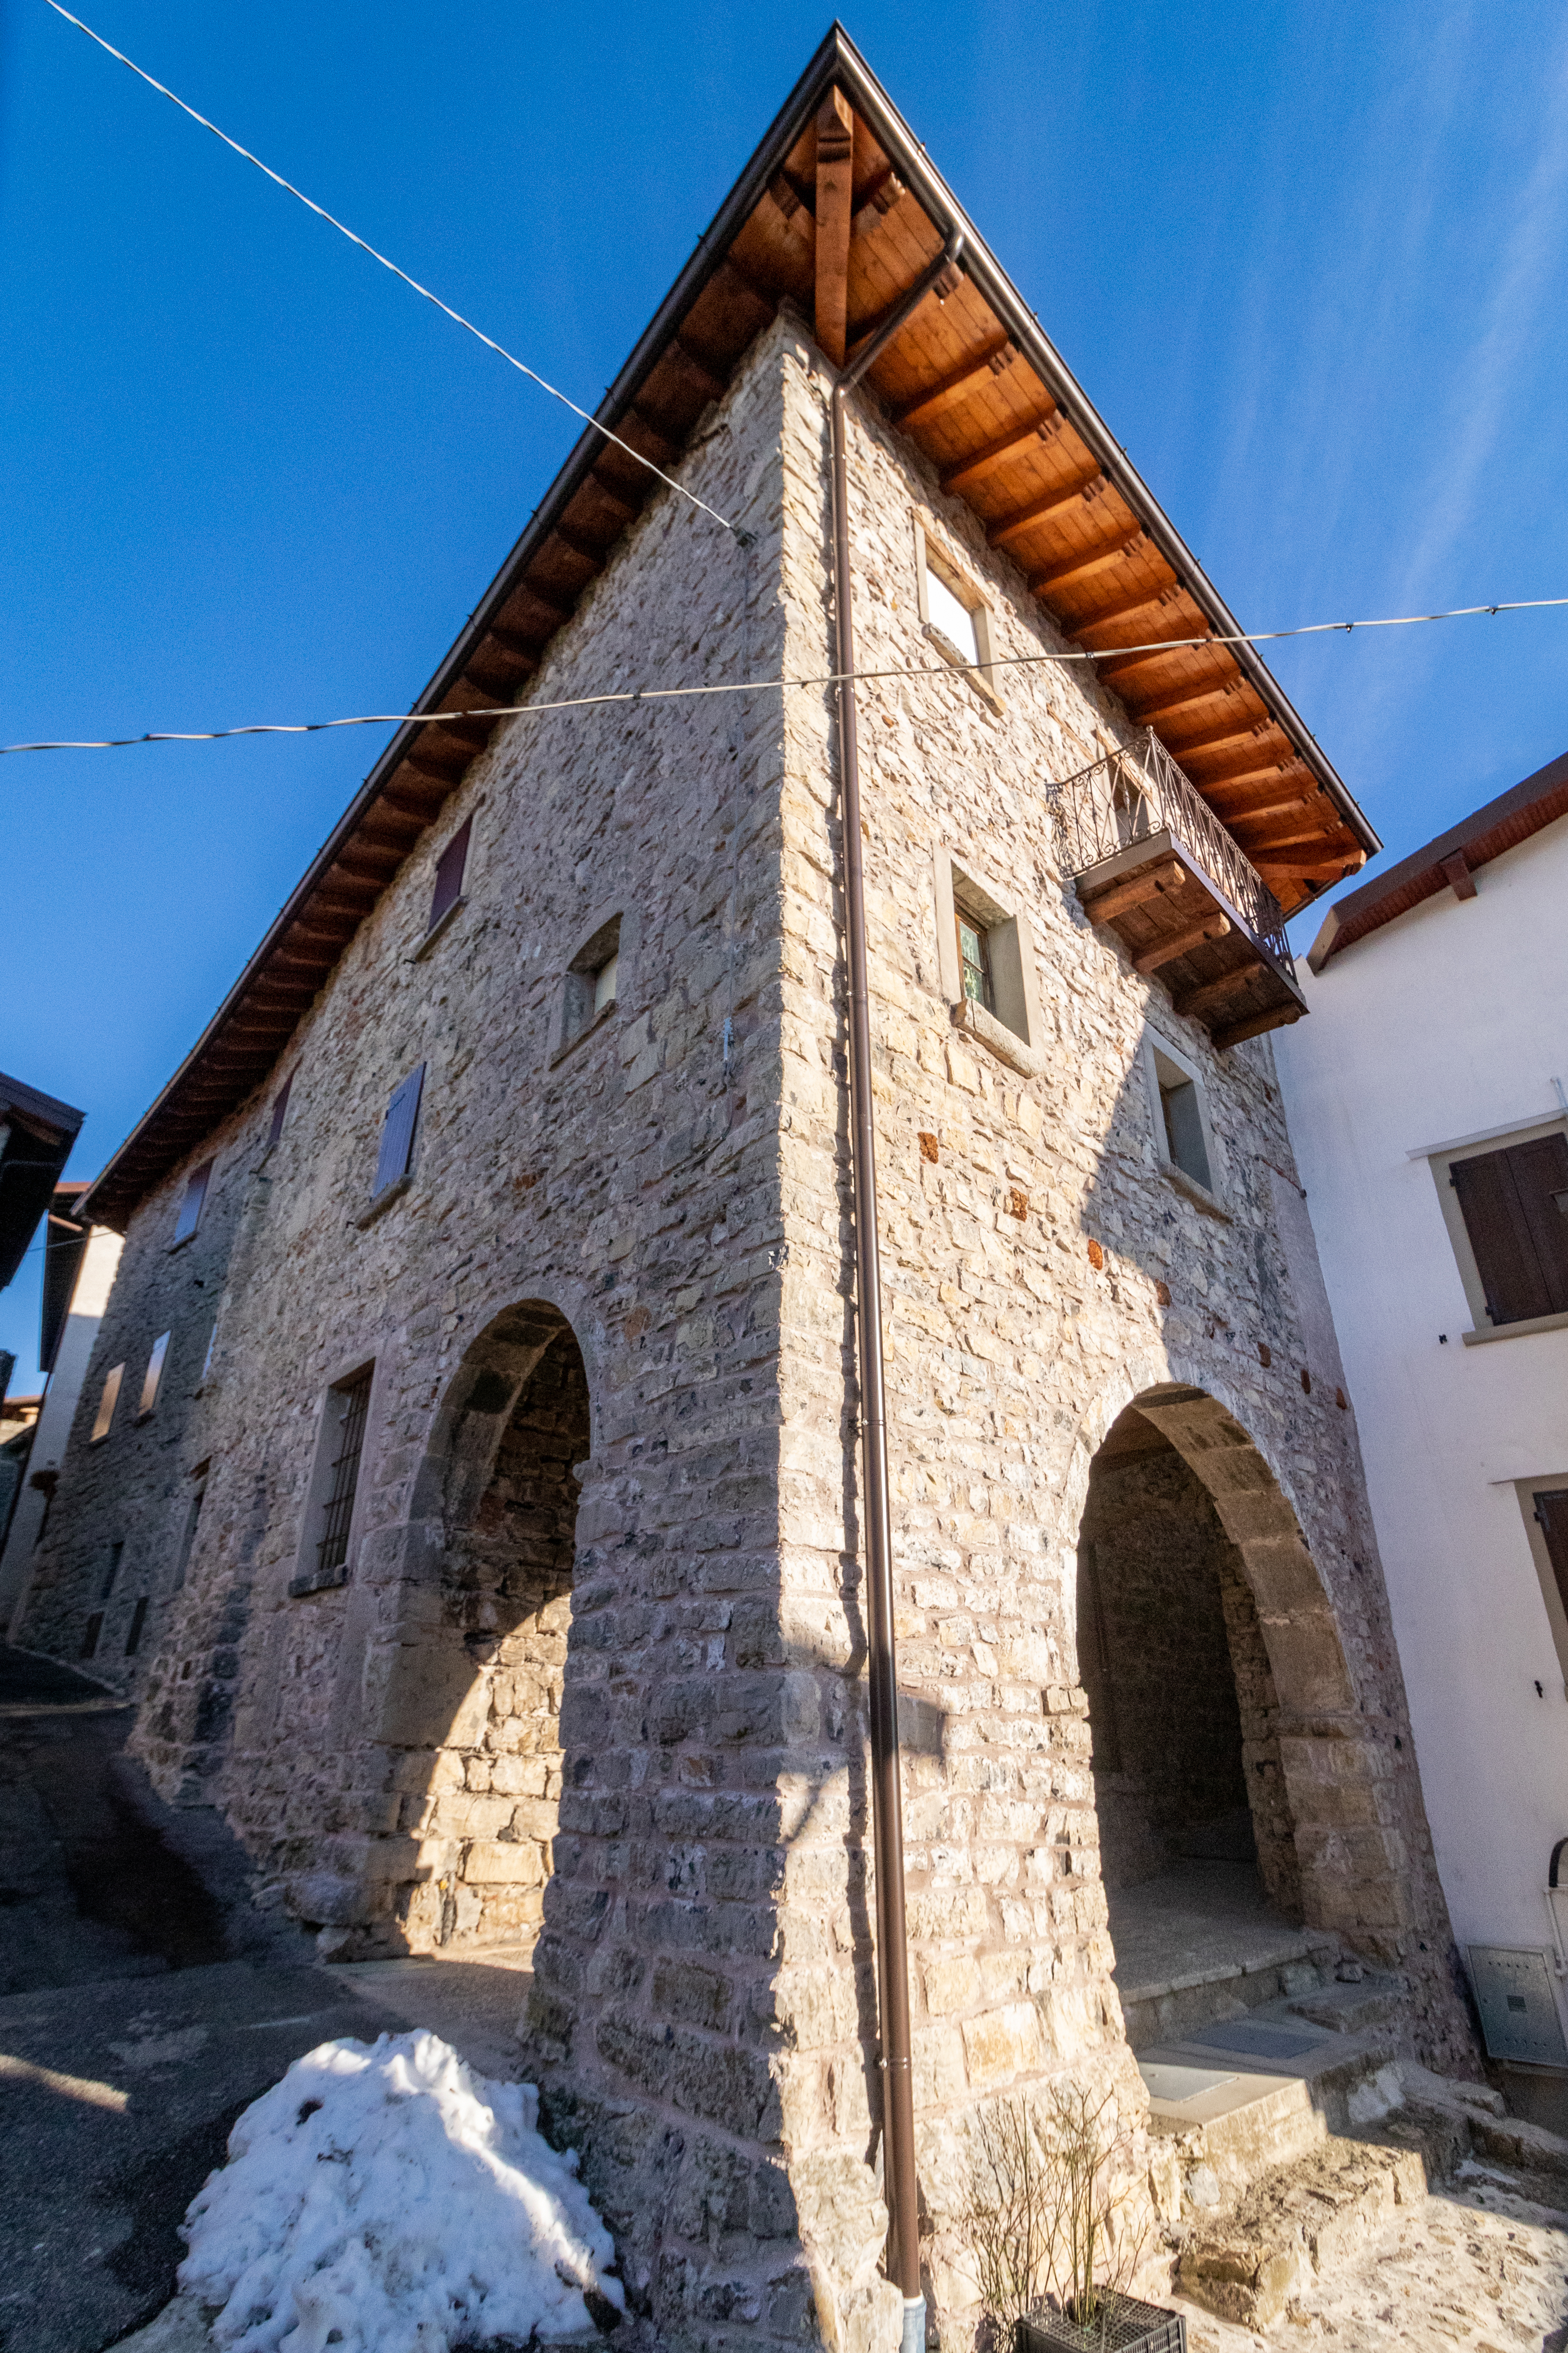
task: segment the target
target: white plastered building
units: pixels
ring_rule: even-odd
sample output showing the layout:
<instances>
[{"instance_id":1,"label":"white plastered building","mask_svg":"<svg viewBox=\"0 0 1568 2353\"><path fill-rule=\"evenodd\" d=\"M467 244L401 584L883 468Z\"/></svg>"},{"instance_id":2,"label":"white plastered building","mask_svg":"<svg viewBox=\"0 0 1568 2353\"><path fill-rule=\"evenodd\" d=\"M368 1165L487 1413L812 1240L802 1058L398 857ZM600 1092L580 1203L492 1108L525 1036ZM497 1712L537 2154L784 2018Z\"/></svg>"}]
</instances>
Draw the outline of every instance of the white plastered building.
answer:
<instances>
[{"instance_id":1,"label":"white plastered building","mask_svg":"<svg viewBox=\"0 0 1568 2353\"><path fill-rule=\"evenodd\" d=\"M1492 2056L1512 2065L1568 2065L1568 754L1336 903L1311 949L1307 992L1313 1017L1276 1041L1281 1082L1359 1428L1440 1874ZM1568 2093L1564 2077L1536 2086L1542 2101Z\"/></svg>"}]
</instances>

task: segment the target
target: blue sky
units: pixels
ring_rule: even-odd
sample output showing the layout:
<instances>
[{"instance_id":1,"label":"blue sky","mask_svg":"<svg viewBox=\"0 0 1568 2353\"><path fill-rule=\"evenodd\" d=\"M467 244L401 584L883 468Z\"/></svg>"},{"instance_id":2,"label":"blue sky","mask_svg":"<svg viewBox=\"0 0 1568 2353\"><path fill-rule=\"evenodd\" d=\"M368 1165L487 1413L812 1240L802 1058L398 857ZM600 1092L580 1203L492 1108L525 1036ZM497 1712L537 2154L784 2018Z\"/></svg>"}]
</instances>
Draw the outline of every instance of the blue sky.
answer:
<instances>
[{"instance_id":1,"label":"blue sky","mask_svg":"<svg viewBox=\"0 0 1568 2353\"><path fill-rule=\"evenodd\" d=\"M846 23L1234 608L1253 627L1568 592L1559 499L1568 446L1568 320L1562 262L1568 216L1568 15L1559 4L1374 0L951 5L924 12L874 0ZM8 364L0 390L6 487L0 521L0 741L404 709L433 670L571 445L573 420L33 0L0 0L0 280ZM826 26L816 5L499 7L493 0L86 1L87 20L577 397L596 400ZM88 1111L71 1173L99 1168L183 1057L373 760L379 738L355 736L5 762L2 1067ZM1276 670L1396 857L1566 747L1568 613L1479 620L1282 649ZM17 1350L16 1388L36 1386L37 1253L0 1301L0 1345Z\"/></svg>"}]
</instances>

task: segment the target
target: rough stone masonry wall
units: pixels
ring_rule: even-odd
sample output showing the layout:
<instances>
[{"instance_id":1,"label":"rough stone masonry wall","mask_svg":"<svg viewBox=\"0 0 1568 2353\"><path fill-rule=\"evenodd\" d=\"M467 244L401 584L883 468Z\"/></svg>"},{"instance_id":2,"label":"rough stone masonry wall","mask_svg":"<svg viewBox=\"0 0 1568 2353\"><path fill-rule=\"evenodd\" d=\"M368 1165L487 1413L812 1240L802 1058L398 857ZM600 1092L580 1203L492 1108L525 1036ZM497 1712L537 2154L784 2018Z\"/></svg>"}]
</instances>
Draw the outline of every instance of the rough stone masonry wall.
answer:
<instances>
[{"instance_id":1,"label":"rough stone masonry wall","mask_svg":"<svg viewBox=\"0 0 1568 2353\"><path fill-rule=\"evenodd\" d=\"M236 1702L207 1784L244 1834L267 1883L345 1953L389 1949L447 1926L426 1890L461 1874L476 1817L447 1821L429 1778L465 1707L494 1721L510 1659L469 1655L464 1633L486 1633L482 1601L454 1629L447 1539L472 1521L451 1466L488 1482L527 1354L513 1311L531 1300L569 1321L585 1363L591 1413L559 1734L567 1758L528 2051L556 2131L584 2144L585 2177L617 2235L629 2289L676 2344L795 2340L813 2306L779 2119L775 1895L784 1863L778 1787L799 1694L778 1649L780 699L770 696L519 723L501 733L347 951L284 1059L294 1079L283 1136L251 1188L245 1273L227 1291L211 1380L184 1424L181 1473L210 1453L211 1488L185 1589L167 1614L138 1741L165 1788L187 1783L196 1734L178 1694L236 1659ZM779 332L763 336L687 461L692 488L757 534L749 555L681 501L662 497L631 531L540 671L539 698L777 671L780 657L781 347ZM375 1373L346 1587L290 1598L324 1389L373 1358ZM616 1010L554 1065L552 1017L568 959L616 911L623 915ZM386 1099L418 1061L427 1071L411 1188L363 1227ZM475 820L462 913L419 961L435 856L465 816ZM127 1303L142 1299L182 1170L136 1216L121 1282ZM252 1166L270 1087L215 1137L223 1166ZM74 1545L93 1534L88 1506L65 1514Z\"/></svg>"},{"instance_id":2,"label":"rough stone masonry wall","mask_svg":"<svg viewBox=\"0 0 1568 2353\"><path fill-rule=\"evenodd\" d=\"M1180 1426L1188 1453L1237 1488L1226 1533L1276 1546L1300 1589L1269 1588L1269 1639L1296 1662L1297 1767L1322 1780L1316 1886L1339 1892L1341 1926L1404 1961L1415 1982L1411 2031L1434 2057L1468 2063L1470 2039L1450 1980L1451 1943L1410 1753L1405 1708L1350 1419L1296 1378L1303 1347L1271 1211L1268 1170L1291 1159L1267 1040L1223 1055L1085 921L1060 871L1044 791L1131 730L1079 664L999 671L1000 713L960 674L866 682L860 721L902 1709L916 2106L932 2285L947 2327L973 2319L974 2289L962 2238L965 2120L979 2101L1066 2070L1138 2102L1112 1979L1073 1615L1077 1538L1094 1448L1131 1398L1164 1383L1209 1393ZM804 1671L826 1661L852 1693L865 1647L858 1590L847 1111L831 724L826 703L801 695L786 706L784 969L782 1641ZM814 1715L782 1788L787 1825L779 1996L790 2042L783 2105L797 2193L841 2272L854 2261L851 2151L874 2163L866 1782L817 1673ZM1017 573L867 404L849 418L850 532L858 664L876 671L937 659L917 620L916 520L991 607L994 651L1029 655L1057 646ZM931 868L945 847L1032 923L1045 1030L1031 1076L955 1029L940 981ZM799 675L825 662L826 373L803 338L786 374L786 664ZM1226 1214L1205 1211L1158 1168L1137 1053L1146 1020L1159 1024L1204 1073Z\"/></svg>"}]
</instances>

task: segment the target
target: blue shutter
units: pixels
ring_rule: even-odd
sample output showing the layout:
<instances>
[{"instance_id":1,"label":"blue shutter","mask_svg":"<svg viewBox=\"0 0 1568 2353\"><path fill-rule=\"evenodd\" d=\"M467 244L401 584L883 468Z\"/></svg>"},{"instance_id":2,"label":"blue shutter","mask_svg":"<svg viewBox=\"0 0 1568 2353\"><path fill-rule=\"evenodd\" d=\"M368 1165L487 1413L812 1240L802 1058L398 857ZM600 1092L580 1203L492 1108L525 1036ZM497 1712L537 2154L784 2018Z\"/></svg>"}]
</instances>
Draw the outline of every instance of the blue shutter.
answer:
<instances>
[{"instance_id":1,"label":"blue shutter","mask_svg":"<svg viewBox=\"0 0 1568 2353\"><path fill-rule=\"evenodd\" d=\"M408 1174L426 1068L422 1063L400 1084L390 1099L384 1119L374 1186L375 1196Z\"/></svg>"},{"instance_id":2,"label":"blue shutter","mask_svg":"<svg viewBox=\"0 0 1568 2353\"><path fill-rule=\"evenodd\" d=\"M456 902L461 894L472 821L469 818L446 846L437 865L435 885L427 928L432 929Z\"/></svg>"}]
</instances>

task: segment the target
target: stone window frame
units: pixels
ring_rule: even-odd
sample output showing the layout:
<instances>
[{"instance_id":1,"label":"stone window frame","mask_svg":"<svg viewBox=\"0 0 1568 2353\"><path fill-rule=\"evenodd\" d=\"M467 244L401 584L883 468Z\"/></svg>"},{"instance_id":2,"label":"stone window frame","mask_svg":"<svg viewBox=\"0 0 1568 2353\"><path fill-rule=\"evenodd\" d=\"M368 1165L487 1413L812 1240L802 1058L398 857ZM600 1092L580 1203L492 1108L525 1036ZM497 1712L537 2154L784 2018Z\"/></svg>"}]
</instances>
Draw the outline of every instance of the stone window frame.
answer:
<instances>
[{"instance_id":1,"label":"stone window frame","mask_svg":"<svg viewBox=\"0 0 1568 2353\"><path fill-rule=\"evenodd\" d=\"M1562 1112L1407 1151L1408 1160L1426 1159L1430 1169L1473 1326L1459 1335L1467 1347L1568 1328L1568 1312L1500 1324L1492 1324L1487 1310L1485 1288L1460 1208L1458 1193L1448 1180L1451 1163L1485 1151L1497 1151L1556 1134L1568 1134L1568 1112Z\"/></svg>"},{"instance_id":2,"label":"stone window frame","mask_svg":"<svg viewBox=\"0 0 1568 2353\"><path fill-rule=\"evenodd\" d=\"M1544 1534L1534 1515L1534 1499L1539 1493L1568 1489L1568 1469L1559 1472L1534 1475L1511 1481L1524 1522L1526 1535L1563 1682L1564 1696L1568 1698L1568 1616L1546 1546Z\"/></svg>"},{"instance_id":3,"label":"stone window frame","mask_svg":"<svg viewBox=\"0 0 1568 2353\"><path fill-rule=\"evenodd\" d=\"M322 1386L317 1407L309 1477L300 1518L299 1538L286 1591L293 1600L321 1592L339 1590L352 1580L357 1550L363 1539L373 1453L378 1435L384 1388L384 1361L378 1355L347 1356ZM369 1374L369 1392L345 1551L342 1565L325 1577L319 1575L316 1556L335 1463L333 1401Z\"/></svg>"},{"instance_id":4,"label":"stone window frame","mask_svg":"<svg viewBox=\"0 0 1568 2353\"><path fill-rule=\"evenodd\" d=\"M1005 709L994 681L994 636L992 606L984 592L921 515L913 517L917 608L922 633L948 662L960 670L968 683L993 712L1000 713ZM927 570L935 575L969 612L975 628L976 649L981 666L977 670L931 617L927 587Z\"/></svg>"},{"instance_id":5,"label":"stone window frame","mask_svg":"<svg viewBox=\"0 0 1568 2353\"><path fill-rule=\"evenodd\" d=\"M557 976L551 1015L549 1064L552 1069L584 1042L607 1026L626 1001L629 955L634 944L624 902L616 902L594 912L580 944ZM614 993L597 1008L594 1004L595 982L612 963L616 968Z\"/></svg>"},{"instance_id":6,"label":"stone window frame","mask_svg":"<svg viewBox=\"0 0 1568 2353\"><path fill-rule=\"evenodd\" d=\"M1230 1215L1225 1198L1226 1167L1211 1117L1207 1082L1201 1067L1165 1034L1147 1026L1139 1048L1156 1161L1163 1174L1174 1187L1207 1213L1228 1221ZM1160 1066L1162 1060L1194 1086L1210 1183L1207 1187L1173 1158L1166 1131Z\"/></svg>"},{"instance_id":7,"label":"stone window frame","mask_svg":"<svg viewBox=\"0 0 1568 2353\"><path fill-rule=\"evenodd\" d=\"M954 1027L969 1031L1008 1065L1026 1076L1042 1076L1046 1068L1036 953L1027 912L1022 902L985 874L971 857L940 842L933 852L933 881L940 984ZM964 996L959 955L956 918L960 908L986 932L996 1012Z\"/></svg>"}]
</instances>

